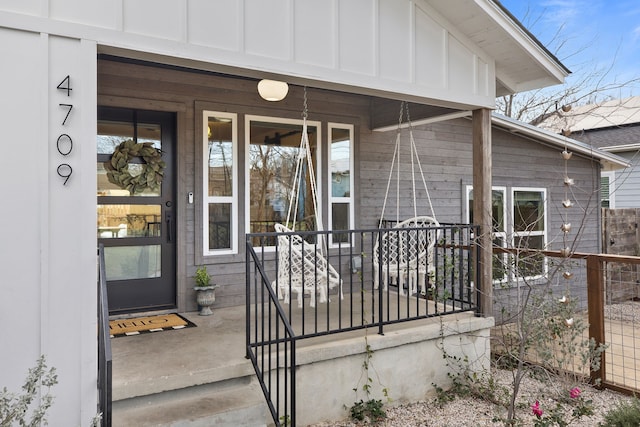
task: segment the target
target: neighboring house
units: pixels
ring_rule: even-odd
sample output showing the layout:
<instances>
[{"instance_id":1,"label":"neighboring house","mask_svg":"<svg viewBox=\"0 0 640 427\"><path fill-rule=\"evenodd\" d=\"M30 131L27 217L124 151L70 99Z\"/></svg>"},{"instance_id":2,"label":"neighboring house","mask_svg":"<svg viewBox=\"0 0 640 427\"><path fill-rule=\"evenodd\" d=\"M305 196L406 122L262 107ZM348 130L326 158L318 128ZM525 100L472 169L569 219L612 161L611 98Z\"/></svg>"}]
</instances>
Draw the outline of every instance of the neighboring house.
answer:
<instances>
[{"instance_id":1,"label":"neighboring house","mask_svg":"<svg viewBox=\"0 0 640 427\"><path fill-rule=\"evenodd\" d=\"M493 211L503 213L498 239L517 239L518 213L525 208L544 218L536 235L536 245L557 249L560 218L553 214L564 197L561 183L565 172L560 151L567 146L576 154L568 166L585 204L601 169L615 170L624 163L617 157L507 119L490 116L496 96L562 83L569 71L497 2L491 0L205 1L160 2L144 0L102 2L53 0L3 3L0 7L0 75L5 83L2 102L3 136L0 172L5 230L0 248L0 318L4 347L0 386L18 390L26 371L42 353L61 377L49 420L51 425L88 425L96 410L96 246L105 244L111 313L196 310L192 279L197 265L208 265L218 285L217 306L244 305L245 234L279 219L283 210L283 188L300 136L305 93L324 227L376 228L385 191L400 100L410 100L413 129L438 219L443 222L467 222L473 205L476 223L491 228L492 191L501 202ZM145 162L119 151L125 163L109 166L119 144L128 140L151 143L162 155ZM288 95L280 103L262 99L255 88L263 78L289 82ZM137 189L124 184L126 164L135 176L152 166L164 172L160 186L146 180ZM598 250L597 228L586 227L580 251ZM403 216L413 212L407 197L401 207ZM481 260L491 259L491 245L484 245ZM297 203L309 207L307 189ZM598 225L597 209L585 221ZM470 186L482 187L471 203ZM428 207L422 193L419 208Z\"/></svg>"},{"instance_id":2,"label":"neighboring house","mask_svg":"<svg viewBox=\"0 0 640 427\"><path fill-rule=\"evenodd\" d=\"M615 154L627 160L630 166L620 171L603 172L601 189L602 207L613 208L640 208L640 150L640 96L611 100L600 103L573 107L567 112L560 110L540 122L538 126L555 132L569 134L571 138L581 141L595 148Z\"/></svg>"}]
</instances>

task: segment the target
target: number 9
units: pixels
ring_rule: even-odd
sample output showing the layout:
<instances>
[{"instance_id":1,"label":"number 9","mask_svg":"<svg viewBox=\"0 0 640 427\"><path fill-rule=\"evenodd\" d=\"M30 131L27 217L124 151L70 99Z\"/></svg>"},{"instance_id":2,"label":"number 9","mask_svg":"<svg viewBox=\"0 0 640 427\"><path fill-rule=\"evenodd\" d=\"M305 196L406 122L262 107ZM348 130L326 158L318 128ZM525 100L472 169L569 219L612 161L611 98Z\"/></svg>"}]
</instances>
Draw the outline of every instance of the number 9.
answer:
<instances>
[{"instance_id":1,"label":"number 9","mask_svg":"<svg viewBox=\"0 0 640 427\"><path fill-rule=\"evenodd\" d=\"M72 174L72 168L69 164L63 163L65 164L60 164L57 168L57 173L61 178L65 178L63 185L67 185L66 184ZM65 174L64 172L69 172Z\"/></svg>"}]
</instances>

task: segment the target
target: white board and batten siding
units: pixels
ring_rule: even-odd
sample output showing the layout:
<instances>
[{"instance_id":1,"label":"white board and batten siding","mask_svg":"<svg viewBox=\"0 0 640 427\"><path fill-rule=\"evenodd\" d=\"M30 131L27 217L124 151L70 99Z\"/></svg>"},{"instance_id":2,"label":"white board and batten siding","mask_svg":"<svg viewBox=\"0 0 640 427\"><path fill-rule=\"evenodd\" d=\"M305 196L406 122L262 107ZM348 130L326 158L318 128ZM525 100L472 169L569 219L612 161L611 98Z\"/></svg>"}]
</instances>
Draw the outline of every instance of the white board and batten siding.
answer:
<instances>
[{"instance_id":1,"label":"white board and batten siding","mask_svg":"<svg viewBox=\"0 0 640 427\"><path fill-rule=\"evenodd\" d=\"M426 103L463 108L493 107L495 96L495 68L493 59L453 26L424 0L148 0L97 2L73 0L26 0L5 6L0 2L0 26L10 26L14 23L26 30L94 40L101 51L122 53L125 48L131 55L147 60L149 54L165 56L167 61L179 65L193 65L192 61L198 61L200 66L256 77L268 74L294 83L309 79L326 88L347 88L363 94L391 94Z\"/></svg>"},{"instance_id":2,"label":"white board and batten siding","mask_svg":"<svg viewBox=\"0 0 640 427\"><path fill-rule=\"evenodd\" d=\"M3 326L0 338L3 344L0 386L17 392L40 354L44 354L48 365L56 367L60 384L52 390L56 402L48 412L51 425L87 425L96 412L96 323L96 268L95 207L96 175L95 166L96 44L91 41L59 37L46 34L0 28L0 53L3 63L0 74L5 83L0 111L3 133L0 161L0 193L3 197L1 218L3 235L0 245L0 321Z\"/></svg>"}]
</instances>

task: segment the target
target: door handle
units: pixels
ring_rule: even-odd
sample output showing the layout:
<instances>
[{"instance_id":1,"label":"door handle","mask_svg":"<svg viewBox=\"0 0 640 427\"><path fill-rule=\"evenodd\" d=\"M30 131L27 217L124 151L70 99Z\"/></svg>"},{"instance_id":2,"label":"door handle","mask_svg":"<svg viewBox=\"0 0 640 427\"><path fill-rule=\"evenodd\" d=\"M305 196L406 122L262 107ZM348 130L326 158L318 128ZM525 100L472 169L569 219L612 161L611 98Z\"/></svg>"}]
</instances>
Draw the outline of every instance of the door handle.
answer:
<instances>
[{"instance_id":1,"label":"door handle","mask_svg":"<svg viewBox=\"0 0 640 427\"><path fill-rule=\"evenodd\" d=\"M166 213L167 233L167 240L168 242L172 242L172 218L171 213Z\"/></svg>"}]
</instances>

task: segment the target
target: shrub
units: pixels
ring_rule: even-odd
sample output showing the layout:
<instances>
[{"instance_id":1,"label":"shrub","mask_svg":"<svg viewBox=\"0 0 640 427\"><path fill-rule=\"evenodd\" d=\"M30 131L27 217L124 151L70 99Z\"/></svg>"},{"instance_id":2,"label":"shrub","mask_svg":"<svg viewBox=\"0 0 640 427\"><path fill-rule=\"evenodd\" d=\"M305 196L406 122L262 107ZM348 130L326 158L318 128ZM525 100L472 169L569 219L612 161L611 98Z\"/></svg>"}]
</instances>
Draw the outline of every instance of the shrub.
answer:
<instances>
[{"instance_id":1,"label":"shrub","mask_svg":"<svg viewBox=\"0 0 640 427\"><path fill-rule=\"evenodd\" d=\"M616 407L610 410L604 415L604 420L599 426L606 427L635 427L640 425L640 399L634 398L633 400L620 402Z\"/></svg>"},{"instance_id":2,"label":"shrub","mask_svg":"<svg viewBox=\"0 0 640 427\"><path fill-rule=\"evenodd\" d=\"M48 369L45 360L45 356L40 356L34 368L30 369L22 389L23 394L10 393L5 386L0 392L0 427L16 425L34 427L47 424L46 419L46 412L53 403L53 397L50 393L50 389L58 382L55 368ZM41 395L40 403L37 405L37 398L40 393ZM35 403L37 407L30 407Z\"/></svg>"}]
</instances>

